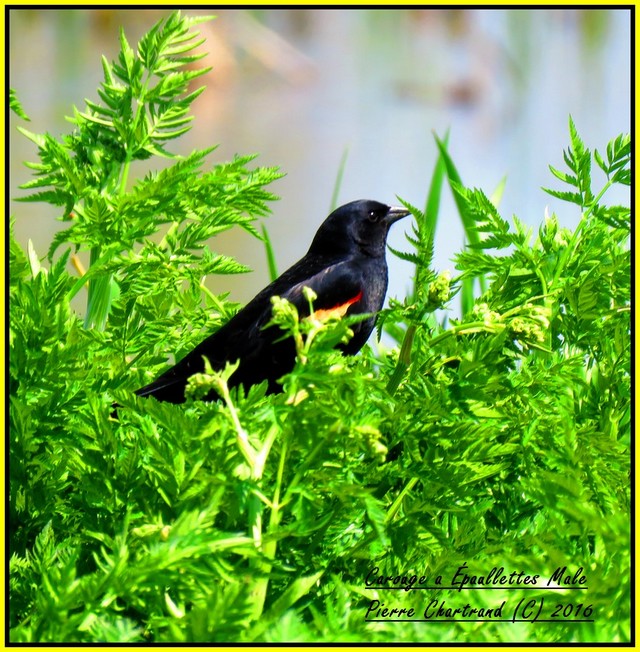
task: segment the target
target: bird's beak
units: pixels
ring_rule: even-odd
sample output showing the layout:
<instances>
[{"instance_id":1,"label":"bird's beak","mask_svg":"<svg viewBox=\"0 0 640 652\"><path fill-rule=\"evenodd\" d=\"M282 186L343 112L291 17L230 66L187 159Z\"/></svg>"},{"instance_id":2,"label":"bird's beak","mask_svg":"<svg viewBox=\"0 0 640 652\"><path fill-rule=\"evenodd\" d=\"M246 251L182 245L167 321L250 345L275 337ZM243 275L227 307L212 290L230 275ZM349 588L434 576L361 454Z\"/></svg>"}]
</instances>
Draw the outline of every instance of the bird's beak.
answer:
<instances>
[{"instance_id":1,"label":"bird's beak","mask_svg":"<svg viewBox=\"0 0 640 652\"><path fill-rule=\"evenodd\" d=\"M390 225L394 223L400 219L410 214L410 211L402 207L390 207L385 217L385 221Z\"/></svg>"}]
</instances>

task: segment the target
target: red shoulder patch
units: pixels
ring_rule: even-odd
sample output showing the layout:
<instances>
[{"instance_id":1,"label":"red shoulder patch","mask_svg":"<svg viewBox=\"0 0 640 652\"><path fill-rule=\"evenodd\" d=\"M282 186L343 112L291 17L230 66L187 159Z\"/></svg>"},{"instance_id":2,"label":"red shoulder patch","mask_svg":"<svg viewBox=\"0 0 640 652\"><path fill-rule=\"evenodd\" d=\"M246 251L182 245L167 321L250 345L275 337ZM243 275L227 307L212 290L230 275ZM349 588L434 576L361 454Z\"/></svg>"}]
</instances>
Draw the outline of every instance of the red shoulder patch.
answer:
<instances>
[{"instance_id":1,"label":"red shoulder patch","mask_svg":"<svg viewBox=\"0 0 640 652\"><path fill-rule=\"evenodd\" d=\"M322 321L331 318L339 318L345 315L350 306L361 300L363 296L362 289L360 292L352 298L344 302L327 309L321 309L314 311L312 317L313 317Z\"/></svg>"}]
</instances>

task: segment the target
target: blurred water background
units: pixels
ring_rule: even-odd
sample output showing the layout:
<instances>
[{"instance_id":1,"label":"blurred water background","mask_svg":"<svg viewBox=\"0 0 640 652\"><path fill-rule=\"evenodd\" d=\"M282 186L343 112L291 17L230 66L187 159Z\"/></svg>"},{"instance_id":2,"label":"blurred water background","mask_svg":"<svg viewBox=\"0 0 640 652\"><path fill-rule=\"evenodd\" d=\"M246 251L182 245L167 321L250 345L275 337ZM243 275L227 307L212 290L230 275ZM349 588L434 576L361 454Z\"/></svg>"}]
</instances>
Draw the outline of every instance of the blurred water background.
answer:
<instances>
[{"instance_id":1,"label":"blurred water background","mask_svg":"<svg viewBox=\"0 0 640 652\"><path fill-rule=\"evenodd\" d=\"M442 136L450 128L450 151L464 182L491 194L505 174L508 180L499 209L507 220L513 213L536 228L543 219L545 206L557 212L563 226L576 226L578 212L540 191L541 186L559 187L546 165L562 166L562 149L568 145L568 117L570 113L588 147L604 150L609 139L631 128L631 13L625 9L326 9L188 10L188 14L215 13L217 20L201 26L212 71L197 81L208 87L194 105L195 119L192 131L173 143L172 151L185 152L219 143L210 162L227 161L237 154L258 153L257 165L279 166L287 175L271 187L282 199L272 205L273 215L266 220L280 272L301 257L328 211L341 160L348 153L338 203L366 197L393 204L397 195L422 208L437 154L432 131ZM97 102L96 88L102 79L100 55L116 58L121 25L132 44L168 11L161 9L20 9L9 12L9 79L30 118L29 130L60 135L71 128L64 118L87 97ZM231 290L231 298L244 303L266 284L268 275L263 245L238 228L215 239L212 249L236 257L256 273L207 280L215 292ZM30 237L38 253L45 255L54 231L61 227L56 211L44 205L11 202L18 238L24 245ZM436 243L435 268L455 271L450 257L463 246L463 235L449 189L445 190ZM31 178L22 161L35 159L35 146L15 131L16 118L10 117L9 195L20 195L17 185ZM411 283L412 267L390 255L390 295L402 298ZM389 243L396 248L408 248L402 233L410 228L401 222L393 228ZM611 195L612 204L629 201L624 192ZM132 168L131 178L146 171L146 162Z\"/></svg>"}]
</instances>

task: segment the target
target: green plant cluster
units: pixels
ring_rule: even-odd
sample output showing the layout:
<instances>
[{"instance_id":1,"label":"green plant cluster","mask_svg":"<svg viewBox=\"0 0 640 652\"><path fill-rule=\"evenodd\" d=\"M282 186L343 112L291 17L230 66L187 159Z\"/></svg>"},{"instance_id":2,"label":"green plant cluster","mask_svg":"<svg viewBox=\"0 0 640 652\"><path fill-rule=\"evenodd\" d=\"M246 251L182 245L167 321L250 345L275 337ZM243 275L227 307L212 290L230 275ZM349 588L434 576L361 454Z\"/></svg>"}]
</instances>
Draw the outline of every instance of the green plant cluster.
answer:
<instances>
[{"instance_id":1,"label":"green plant cluster","mask_svg":"<svg viewBox=\"0 0 640 652\"><path fill-rule=\"evenodd\" d=\"M249 169L250 156L203 171L207 149L182 158L168 153L165 143L188 128L191 81L199 76L195 20L175 12L155 26L133 51L122 34L119 61L105 62L100 100L75 113L73 134L61 140L25 132L40 150L28 198L59 205L68 228L56 237L46 258L10 241L9 637L12 642L497 642L622 642L630 640L630 209L603 203L612 184L629 185L630 140L614 138L603 155L587 150L571 122L565 172L551 170L567 189L550 193L579 207L583 215L575 231L562 228L552 213L535 233L516 219L507 223L484 193L463 186L443 140L425 210L410 207L416 220L408 258L417 266L413 292L381 314L381 325L399 346L346 358L332 347L349 333L349 321L302 321L289 304L274 302L274 321L295 338L299 360L279 395L265 396L266 386L229 391L226 383L233 368L198 375L189 386L194 397L215 386L223 399L212 403L193 400L178 406L135 397L131 392L165 368L167 350L181 356L237 308L204 287L205 275L245 271L240 264L205 247L210 237L237 224L261 238L253 223L274 196L264 188L279 176L277 169ZM560 566L588 577L588 592L505 589L486 591L385 591L364 584L373 567L381 574L450 578L463 563L478 576L496 567L546 578ZM590 622L368 622L373 601L422 613L430 599L445 600L452 606L493 607L535 597L556 604L582 603ZM458 277L431 268L440 190L449 180L470 242L457 259ZM152 156L169 157L171 166L131 183L129 163ZM463 317L440 320L438 309L449 307L458 291L463 296ZM68 270L76 251L91 251L91 266L82 274ZM84 322L71 309L70 300L87 288L87 313ZM603 187L594 189L592 162L602 171ZM26 117L13 93L10 106ZM112 401L122 405L113 418Z\"/></svg>"}]
</instances>

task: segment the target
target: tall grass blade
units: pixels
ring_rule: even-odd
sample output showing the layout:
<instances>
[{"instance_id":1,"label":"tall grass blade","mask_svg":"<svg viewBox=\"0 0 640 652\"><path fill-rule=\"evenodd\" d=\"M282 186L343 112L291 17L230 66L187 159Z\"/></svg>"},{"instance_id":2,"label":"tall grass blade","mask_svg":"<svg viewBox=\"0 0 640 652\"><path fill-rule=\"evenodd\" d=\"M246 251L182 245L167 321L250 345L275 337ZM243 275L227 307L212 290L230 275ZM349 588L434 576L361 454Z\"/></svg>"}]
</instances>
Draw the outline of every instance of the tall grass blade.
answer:
<instances>
[{"instance_id":1,"label":"tall grass blade","mask_svg":"<svg viewBox=\"0 0 640 652\"><path fill-rule=\"evenodd\" d=\"M497 208L501 202L506 184L507 178L508 177L504 176L499 183L491 195L490 198L491 203Z\"/></svg>"},{"instance_id":2,"label":"tall grass blade","mask_svg":"<svg viewBox=\"0 0 640 652\"><path fill-rule=\"evenodd\" d=\"M262 224L261 228L266 255L270 279L273 282L278 276L277 266L273 247L266 226Z\"/></svg>"},{"instance_id":3,"label":"tall grass blade","mask_svg":"<svg viewBox=\"0 0 640 652\"><path fill-rule=\"evenodd\" d=\"M443 183L446 170L446 165L441 152L440 152L433 172L431 180L425 208L427 235L433 238L435 233L439 212L441 193ZM448 129L442 142L446 148L448 146L449 134Z\"/></svg>"},{"instance_id":4,"label":"tall grass blade","mask_svg":"<svg viewBox=\"0 0 640 652\"><path fill-rule=\"evenodd\" d=\"M435 234L439 212L441 193L446 170L444 158L440 152L434 167L425 204L424 219L419 222L418 236L421 248L428 252L429 265L432 259ZM405 332L397 364L387 386L387 390L391 396L396 392L411 362L411 353L417 325L411 324ZM413 296L417 297L419 289L427 283L423 277L429 273L428 267L417 265L414 281ZM446 147L449 136L448 130L443 141ZM434 320L433 314L428 316L429 322Z\"/></svg>"},{"instance_id":5,"label":"tall grass blade","mask_svg":"<svg viewBox=\"0 0 640 652\"><path fill-rule=\"evenodd\" d=\"M480 240L478 233L476 229L473 217L470 213L466 205L456 190L456 184L463 186L461 178L447 150L447 145L445 141L441 140L434 134L435 140L445 164L447 176L450 184L453 195L463 226L468 243L477 244ZM474 294L473 289L473 278L463 278L461 290L462 302L462 311L464 315L472 308ZM485 292L487 287L484 275L480 275L479 279L481 292Z\"/></svg>"},{"instance_id":6,"label":"tall grass blade","mask_svg":"<svg viewBox=\"0 0 640 652\"><path fill-rule=\"evenodd\" d=\"M342 185L343 177L349 152L348 147L345 147L338 169L337 175L332 195L330 207L330 212L334 211L337 207L337 204L340 191Z\"/></svg>"},{"instance_id":7,"label":"tall grass blade","mask_svg":"<svg viewBox=\"0 0 640 652\"><path fill-rule=\"evenodd\" d=\"M461 295L461 313L463 317L471 312L474 304L474 286L475 278L466 277L462 279L460 295Z\"/></svg>"},{"instance_id":8,"label":"tall grass blade","mask_svg":"<svg viewBox=\"0 0 640 652\"><path fill-rule=\"evenodd\" d=\"M446 167L444 159L440 152L432 174L425 206L425 219L419 231L419 238L422 247L429 252L429 260L432 261L435 235L438 220L443 183L446 171ZM425 268L417 268L414 283L414 297L420 286L425 282L423 277L429 270ZM449 130L447 130L443 141L446 147L449 137Z\"/></svg>"}]
</instances>

